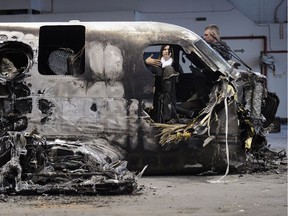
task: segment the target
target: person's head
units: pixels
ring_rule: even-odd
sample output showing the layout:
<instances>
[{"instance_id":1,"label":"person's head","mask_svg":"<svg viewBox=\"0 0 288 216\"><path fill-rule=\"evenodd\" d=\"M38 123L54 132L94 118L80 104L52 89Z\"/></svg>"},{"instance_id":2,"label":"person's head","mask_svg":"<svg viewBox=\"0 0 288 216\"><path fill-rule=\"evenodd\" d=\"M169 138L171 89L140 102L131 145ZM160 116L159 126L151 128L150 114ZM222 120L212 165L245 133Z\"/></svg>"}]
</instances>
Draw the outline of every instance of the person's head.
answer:
<instances>
[{"instance_id":1,"label":"person's head","mask_svg":"<svg viewBox=\"0 0 288 216\"><path fill-rule=\"evenodd\" d=\"M162 57L166 60L168 60L171 56L173 59L173 50L171 46L169 45L162 45L160 51L160 58Z\"/></svg>"},{"instance_id":2,"label":"person's head","mask_svg":"<svg viewBox=\"0 0 288 216\"><path fill-rule=\"evenodd\" d=\"M204 40L209 43L215 43L220 40L220 33L219 29L217 25L212 24L210 25L209 25L205 27L204 36Z\"/></svg>"}]
</instances>

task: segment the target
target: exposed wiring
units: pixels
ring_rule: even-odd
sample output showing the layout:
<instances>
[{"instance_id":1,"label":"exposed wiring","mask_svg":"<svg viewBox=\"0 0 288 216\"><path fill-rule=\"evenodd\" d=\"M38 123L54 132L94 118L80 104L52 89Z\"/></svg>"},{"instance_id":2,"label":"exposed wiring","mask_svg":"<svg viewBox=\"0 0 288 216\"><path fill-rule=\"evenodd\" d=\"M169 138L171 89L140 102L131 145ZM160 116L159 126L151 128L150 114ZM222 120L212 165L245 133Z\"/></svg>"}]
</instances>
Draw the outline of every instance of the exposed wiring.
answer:
<instances>
[{"instance_id":1,"label":"exposed wiring","mask_svg":"<svg viewBox=\"0 0 288 216\"><path fill-rule=\"evenodd\" d=\"M237 60L245 66L246 66L249 71L253 70L251 69L252 68L248 66L235 52L230 49L221 41L213 35L211 33L210 36L214 38L220 45L223 49L221 50L225 52L228 54L230 54Z\"/></svg>"},{"instance_id":2,"label":"exposed wiring","mask_svg":"<svg viewBox=\"0 0 288 216\"><path fill-rule=\"evenodd\" d=\"M228 175L229 171L230 162L229 155L228 137L228 127L229 129L228 120L228 110L227 95L224 100L225 110L225 137L226 155L227 165L225 174L220 178L217 180L208 180L209 183L223 183L234 182L238 180L239 179L231 180L227 180L223 181L224 178Z\"/></svg>"}]
</instances>

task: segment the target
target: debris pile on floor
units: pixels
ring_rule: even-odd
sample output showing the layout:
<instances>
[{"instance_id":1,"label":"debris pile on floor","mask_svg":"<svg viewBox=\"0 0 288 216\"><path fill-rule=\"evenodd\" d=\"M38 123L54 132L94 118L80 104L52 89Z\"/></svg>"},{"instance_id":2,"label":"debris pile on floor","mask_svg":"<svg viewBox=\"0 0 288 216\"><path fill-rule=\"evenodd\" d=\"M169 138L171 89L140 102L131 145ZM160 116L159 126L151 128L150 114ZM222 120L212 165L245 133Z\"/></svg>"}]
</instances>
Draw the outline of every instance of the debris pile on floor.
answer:
<instances>
[{"instance_id":1,"label":"debris pile on floor","mask_svg":"<svg viewBox=\"0 0 288 216\"><path fill-rule=\"evenodd\" d=\"M111 146L99 145L89 142L85 143L77 141L53 140L46 140L45 138L34 135L29 137L22 133L10 133L9 135L1 137L0 144L1 144L0 165L0 193L7 194L43 194L41 193L54 194L64 193L67 194L127 194L135 192L138 188L137 181L138 176L127 170L127 161L117 160L114 154L118 153Z\"/></svg>"},{"instance_id":2,"label":"debris pile on floor","mask_svg":"<svg viewBox=\"0 0 288 216\"><path fill-rule=\"evenodd\" d=\"M245 172L245 173L249 172L253 173L258 172L273 172L277 174L280 173L287 172L287 154L285 150L284 149L279 151L273 150L269 147L271 146L267 146L251 153L247 153L246 156L246 163L240 165L240 166L236 167L239 173L240 172Z\"/></svg>"}]
</instances>

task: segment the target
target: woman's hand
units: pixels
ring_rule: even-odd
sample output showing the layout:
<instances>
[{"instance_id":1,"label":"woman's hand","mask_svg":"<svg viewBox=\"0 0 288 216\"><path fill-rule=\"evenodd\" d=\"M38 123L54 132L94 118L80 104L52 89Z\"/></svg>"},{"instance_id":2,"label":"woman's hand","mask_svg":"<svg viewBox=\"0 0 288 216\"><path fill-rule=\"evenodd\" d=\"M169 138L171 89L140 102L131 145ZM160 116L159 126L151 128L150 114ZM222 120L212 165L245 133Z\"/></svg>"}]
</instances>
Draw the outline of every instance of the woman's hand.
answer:
<instances>
[{"instance_id":1,"label":"woman's hand","mask_svg":"<svg viewBox=\"0 0 288 216\"><path fill-rule=\"evenodd\" d=\"M151 54L148 58L147 57L145 61L146 63L146 64L156 67L160 67L161 65L161 60L160 59L156 59L152 58L153 56L153 54Z\"/></svg>"}]
</instances>

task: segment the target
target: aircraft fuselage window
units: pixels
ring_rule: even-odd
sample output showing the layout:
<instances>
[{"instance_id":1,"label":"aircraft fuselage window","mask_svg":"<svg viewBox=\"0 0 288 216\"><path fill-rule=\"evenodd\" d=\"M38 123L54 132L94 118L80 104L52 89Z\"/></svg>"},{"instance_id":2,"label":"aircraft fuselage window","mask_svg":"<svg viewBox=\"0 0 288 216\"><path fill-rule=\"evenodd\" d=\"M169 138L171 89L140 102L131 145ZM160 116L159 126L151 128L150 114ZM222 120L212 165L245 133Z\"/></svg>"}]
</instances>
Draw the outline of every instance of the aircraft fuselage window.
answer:
<instances>
[{"instance_id":1,"label":"aircraft fuselage window","mask_svg":"<svg viewBox=\"0 0 288 216\"><path fill-rule=\"evenodd\" d=\"M154 59L160 59L161 53L163 49L162 45L146 47L144 53L143 60L148 69L154 77L154 95L153 108L149 110L148 114L150 115L155 122L167 122L171 121L180 122L184 119L190 119L196 116L198 112L202 109L209 100L210 84L211 80L207 75L209 76L210 71L206 72L202 70L207 67L195 53L189 54L184 52L181 46L177 45L169 45L173 54L173 68L177 75L177 76L172 77L176 79L165 80L164 74L164 68L161 66L156 67L146 63L146 58L151 57ZM168 84L168 83L164 81L169 81L169 93L164 91ZM168 98L164 96L168 94Z\"/></svg>"},{"instance_id":2,"label":"aircraft fuselage window","mask_svg":"<svg viewBox=\"0 0 288 216\"><path fill-rule=\"evenodd\" d=\"M43 26L40 28L39 41L39 63L38 68L40 73L44 75L69 75L76 76L80 75L84 73L85 65L85 26Z\"/></svg>"}]
</instances>

